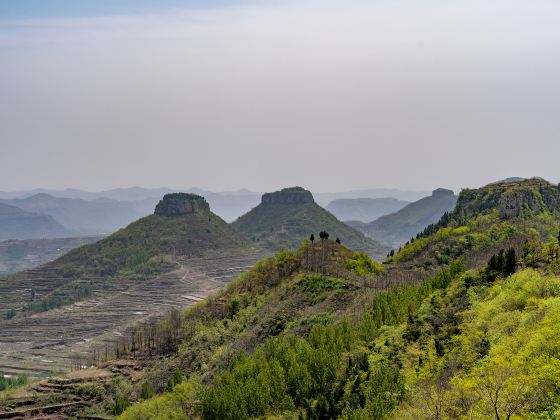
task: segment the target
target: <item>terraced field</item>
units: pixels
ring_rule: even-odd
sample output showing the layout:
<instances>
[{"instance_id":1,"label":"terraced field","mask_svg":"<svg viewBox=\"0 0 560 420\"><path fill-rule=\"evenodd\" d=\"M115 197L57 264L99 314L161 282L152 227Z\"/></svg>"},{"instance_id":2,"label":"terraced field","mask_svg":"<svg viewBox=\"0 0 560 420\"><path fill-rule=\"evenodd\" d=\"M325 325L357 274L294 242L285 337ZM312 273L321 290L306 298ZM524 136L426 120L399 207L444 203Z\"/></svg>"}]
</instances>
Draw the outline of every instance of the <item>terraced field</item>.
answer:
<instances>
[{"instance_id":1,"label":"terraced field","mask_svg":"<svg viewBox=\"0 0 560 420\"><path fill-rule=\"evenodd\" d=\"M46 376L58 371L67 370L87 360L93 347L102 348L116 339L134 324L165 314L173 308L184 308L196 302L230 281L264 256L262 251L219 253L214 251L197 258L176 257L176 265L172 270L146 281L134 282L130 279L112 282L110 292L96 285L90 298L61 308L0 322L0 374L17 374L26 373L32 376ZM16 290L5 280L0 282L0 313L21 304L27 300L32 288L39 295L64 282L63 278L52 276L48 268L28 270L25 276L19 277Z\"/></svg>"}]
</instances>

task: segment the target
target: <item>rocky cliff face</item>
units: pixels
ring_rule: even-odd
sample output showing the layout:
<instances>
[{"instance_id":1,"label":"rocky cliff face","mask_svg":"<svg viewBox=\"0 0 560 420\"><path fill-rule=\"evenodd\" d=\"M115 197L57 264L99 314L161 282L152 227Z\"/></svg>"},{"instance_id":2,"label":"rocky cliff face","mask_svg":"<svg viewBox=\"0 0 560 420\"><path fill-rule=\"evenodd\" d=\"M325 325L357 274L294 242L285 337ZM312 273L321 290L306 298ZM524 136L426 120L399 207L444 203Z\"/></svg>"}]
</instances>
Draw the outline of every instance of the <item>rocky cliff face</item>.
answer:
<instances>
[{"instance_id":1,"label":"rocky cliff face","mask_svg":"<svg viewBox=\"0 0 560 420\"><path fill-rule=\"evenodd\" d=\"M515 182L502 182L488 185L479 189L464 189L460 194L454 215L470 216L497 209L502 219L509 219L520 216L525 211L538 213L544 211L555 211L560 210L560 187L539 178L534 178Z\"/></svg>"},{"instance_id":2,"label":"rocky cliff face","mask_svg":"<svg viewBox=\"0 0 560 420\"><path fill-rule=\"evenodd\" d=\"M454 195L454 191L442 188L439 188L433 191L432 192L432 197L447 197L445 196L453 197Z\"/></svg>"},{"instance_id":3,"label":"rocky cliff face","mask_svg":"<svg viewBox=\"0 0 560 420\"><path fill-rule=\"evenodd\" d=\"M296 204L315 203L311 192L300 187L293 187L291 188L286 188L276 192L270 193L265 193L262 197L262 204Z\"/></svg>"},{"instance_id":4,"label":"rocky cliff face","mask_svg":"<svg viewBox=\"0 0 560 420\"><path fill-rule=\"evenodd\" d=\"M166 194L160 202L156 206L154 214L159 215L172 216L176 216L184 214L191 214L197 212L209 212L210 208L209 205L204 198L195 194L181 193L173 193L171 194Z\"/></svg>"}]
</instances>

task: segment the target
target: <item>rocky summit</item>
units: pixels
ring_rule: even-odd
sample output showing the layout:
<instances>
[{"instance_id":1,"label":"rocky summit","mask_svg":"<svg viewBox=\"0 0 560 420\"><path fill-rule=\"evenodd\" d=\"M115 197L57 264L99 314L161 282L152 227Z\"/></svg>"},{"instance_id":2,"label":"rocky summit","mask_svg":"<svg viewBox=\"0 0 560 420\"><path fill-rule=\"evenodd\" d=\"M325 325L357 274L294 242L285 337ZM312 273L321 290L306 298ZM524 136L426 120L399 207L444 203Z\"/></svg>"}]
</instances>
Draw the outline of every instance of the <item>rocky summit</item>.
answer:
<instances>
[{"instance_id":1,"label":"rocky summit","mask_svg":"<svg viewBox=\"0 0 560 420\"><path fill-rule=\"evenodd\" d=\"M160 202L156 206L154 213L155 215L175 216L185 214L192 214L196 212L209 212L210 208L208 202L201 196L195 194L183 193L173 193L169 194L166 194Z\"/></svg>"},{"instance_id":2,"label":"rocky summit","mask_svg":"<svg viewBox=\"0 0 560 420\"><path fill-rule=\"evenodd\" d=\"M263 194L262 199L262 204L299 204L314 203L314 199L311 192L301 187L292 187L288 188L285 188L279 191L268 193Z\"/></svg>"}]
</instances>

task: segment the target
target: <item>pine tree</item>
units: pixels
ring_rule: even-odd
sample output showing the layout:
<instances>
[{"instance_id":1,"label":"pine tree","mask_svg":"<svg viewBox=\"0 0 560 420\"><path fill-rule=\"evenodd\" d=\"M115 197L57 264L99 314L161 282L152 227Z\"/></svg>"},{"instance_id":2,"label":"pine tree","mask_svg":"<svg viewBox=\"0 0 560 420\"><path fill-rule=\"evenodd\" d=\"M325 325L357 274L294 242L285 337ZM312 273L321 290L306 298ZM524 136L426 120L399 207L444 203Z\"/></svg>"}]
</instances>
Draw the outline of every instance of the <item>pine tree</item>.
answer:
<instances>
[{"instance_id":1,"label":"pine tree","mask_svg":"<svg viewBox=\"0 0 560 420\"><path fill-rule=\"evenodd\" d=\"M504 276L508 276L514 273L515 273L517 265L517 257L514 249L510 248L505 255L505 257L503 263L502 273Z\"/></svg>"}]
</instances>

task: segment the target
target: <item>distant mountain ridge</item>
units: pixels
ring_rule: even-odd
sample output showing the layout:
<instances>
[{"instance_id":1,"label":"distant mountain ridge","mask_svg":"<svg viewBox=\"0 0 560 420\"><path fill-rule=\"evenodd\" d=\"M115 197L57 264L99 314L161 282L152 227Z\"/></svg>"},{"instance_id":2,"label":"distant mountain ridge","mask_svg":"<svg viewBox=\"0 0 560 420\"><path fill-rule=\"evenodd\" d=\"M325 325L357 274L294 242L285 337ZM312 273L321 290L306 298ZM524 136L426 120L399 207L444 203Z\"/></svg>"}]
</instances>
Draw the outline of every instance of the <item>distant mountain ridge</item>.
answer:
<instances>
[{"instance_id":1,"label":"distant mountain ridge","mask_svg":"<svg viewBox=\"0 0 560 420\"><path fill-rule=\"evenodd\" d=\"M431 196L423 198L415 202L409 204L397 212L383 216L372 222L367 224L359 223L349 223L369 237L378 241L396 248L403 244L411 238L421 232L429 225L437 222L446 212L450 212L455 206L457 199L453 191L441 188L433 191Z\"/></svg>"},{"instance_id":2,"label":"distant mountain ridge","mask_svg":"<svg viewBox=\"0 0 560 420\"><path fill-rule=\"evenodd\" d=\"M399 200L395 198L387 197L385 198L367 198L345 199L338 199L334 200L327 205L326 209L336 216L339 220L346 221L352 221L371 222L382 216L395 212L401 209L409 203L408 201Z\"/></svg>"},{"instance_id":3,"label":"distant mountain ridge","mask_svg":"<svg viewBox=\"0 0 560 420\"><path fill-rule=\"evenodd\" d=\"M19 238L23 239L36 238L52 238L70 236L74 233L60 224L50 216L26 211L18 207L2 203L0 203L0 240Z\"/></svg>"},{"instance_id":4,"label":"distant mountain ridge","mask_svg":"<svg viewBox=\"0 0 560 420\"><path fill-rule=\"evenodd\" d=\"M77 198L68 198L54 197L45 193L41 193L25 198L8 200L3 198L0 202L15 206L26 211L42 214L50 216L62 225L78 234L101 234L110 233L125 226L131 222L150 213L154 205L154 200L146 199L141 201L131 202L118 201L106 198L98 198L90 201Z\"/></svg>"}]
</instances>

